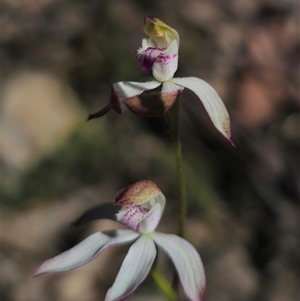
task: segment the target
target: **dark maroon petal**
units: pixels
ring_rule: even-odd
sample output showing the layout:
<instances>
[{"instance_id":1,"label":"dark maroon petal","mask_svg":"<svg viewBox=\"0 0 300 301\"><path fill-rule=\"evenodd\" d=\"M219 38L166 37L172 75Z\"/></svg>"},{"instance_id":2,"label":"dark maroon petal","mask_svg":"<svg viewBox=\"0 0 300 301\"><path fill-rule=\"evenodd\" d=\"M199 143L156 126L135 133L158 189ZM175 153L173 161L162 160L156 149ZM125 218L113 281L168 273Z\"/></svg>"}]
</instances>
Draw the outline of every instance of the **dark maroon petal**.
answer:
<instances>
[{"instance_id":1,"label":"dark maroon petal","mask_svg":"<svg viewBox=\"0 0 300 301\"><path fill-rule=\"evenodd\" d=\"M98 219L108 219L116 221L116 214L118 213L121 208L121 206L111 203L106 203L104 204L98 205L85 211L81 216L72 223L72 225L78 225Z\"/></svg>"},{"instance_id":2,"label":"dark maroon petal","mask_svg":"<svg viewBox=\"0 0 300 301\"><path fill-rule=\"evenodd\" d=\"M117 113L121 114L123 110L122 109L121 105L120 98L117 92L113 87L112 85L111 90L110 103L112 107Z\"/></svg>"},{"instance_id":3,"label":"dark maroon petal","mask_svg":"<svg viewBox=\"0 0 300 301\"><path fill-rule=\"evenodd\" d=\"M176 91L172 92L158 92L144 93L137 96L132 97L124 99L124 102L129 109L134 113L142 117L152 118L155 117L160 117L167 113L171 108L177 100L181 92L182 91Z\"/></svg>"}]
</instances>

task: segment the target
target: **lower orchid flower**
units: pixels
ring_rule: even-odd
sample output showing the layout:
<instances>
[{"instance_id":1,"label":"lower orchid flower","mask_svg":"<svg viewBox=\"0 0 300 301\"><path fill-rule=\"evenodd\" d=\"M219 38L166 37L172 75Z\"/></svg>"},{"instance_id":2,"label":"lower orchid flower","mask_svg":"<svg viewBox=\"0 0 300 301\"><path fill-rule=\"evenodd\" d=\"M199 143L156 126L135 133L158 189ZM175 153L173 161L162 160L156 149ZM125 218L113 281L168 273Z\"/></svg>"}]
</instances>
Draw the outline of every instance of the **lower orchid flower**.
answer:
<instances>
[{"instance_id":1,"label":"lower orchid flower","mask_svg":"<svg viewBox=\"0 0 300 301\"><path fill-rule=\"evenodd\" d=\"M150 39L143 39L142 45L137 52L137 59L143 71L148 72L152 69L152 76L143 82L123 81L113 84L111 93L110 104L98 112L89 116L89 120L95 118L104 116L111 108L121 114L129 109L136 114L145 117L159 117L168 112L177 100L182 91L186 88L194 92L198 97L202 103L216 129L231 142L230 122L228 113L224 104L215 89L205 81L195 77L175 78L173 77L177 69L178 63L179 36L177 31L156 17L146 17L145 20L144 30ZM161 91L148 92L143 93L157 88L161 86Z\"/></svg>"},{"instance_id":2,"label":"lower orchid flower","mask_svg":"<svg viewBox=\"0 0 300 301\"><path fill-rule=\"evenodd\" d=\"M184 291L189 300L196 301L202 301L206 285L204 269L199 255L195 248L188 242L182 238L172 234L164 234L155 231L163 212L165 205L165 197L155 183L148 180L143 180L126 187L117 194L115 204L105 204L88 211L81 216L74 224L78 224L95 219L102 218L109 218L121 223L129 228L125 230L113 230L95 233L87 238L77 245L69 250L55 257L44 262L37 270L35 276L51 272L61 272L73 269L89 262L110 246L127 243L132 243L113 285L106 294L105 301L111 301L124 300L132 294L143 280L146 278L157 255L157 247L162 248L169 256L173 262L176 268Z\"/></svg>"}]
</instances>

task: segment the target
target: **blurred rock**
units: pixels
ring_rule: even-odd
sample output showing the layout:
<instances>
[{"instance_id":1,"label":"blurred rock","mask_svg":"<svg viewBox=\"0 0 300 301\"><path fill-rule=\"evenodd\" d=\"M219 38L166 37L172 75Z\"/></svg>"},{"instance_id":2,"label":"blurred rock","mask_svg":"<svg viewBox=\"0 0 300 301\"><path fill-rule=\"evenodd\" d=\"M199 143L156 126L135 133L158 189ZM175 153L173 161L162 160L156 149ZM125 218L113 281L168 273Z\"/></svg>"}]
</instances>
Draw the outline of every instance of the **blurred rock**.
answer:
<instances>
[{"instance_id":1,"label":"blurred rock","mask_svg":"<svg viewBox=\"0 0 300 301\"><path fill-rule=\"evenodd\" d=\"M13 75L4 83L4 87L2 105L3 110L2 133L3 145L1 149L1 154L4 165L10 176L13 176L14 180L18 179L23 172L41 159L46 154L48 154L55 149L65 141L79 123L84 121L86 115L83 109L79 105L78 101L74 93L63 80L47 72L24 70Z\"/></svg>"},{"instance_id":2,"label":"blurred rock","mask_svg":"<svg viewBox=\"0 0 300 301\"><path fill-rule=\"evenodd\" d=\"M210 300L230 301L233 300L252 300L256 293L259 282L255 270L251 267L251 263L247 254L245 251L243 246L236 245L222 249L222 253L212 262L210 268L209 266L207 277L209 281L207 290ZM218 290L215 290L214 287L218 287Z\"/></svg>"}]
</instances>

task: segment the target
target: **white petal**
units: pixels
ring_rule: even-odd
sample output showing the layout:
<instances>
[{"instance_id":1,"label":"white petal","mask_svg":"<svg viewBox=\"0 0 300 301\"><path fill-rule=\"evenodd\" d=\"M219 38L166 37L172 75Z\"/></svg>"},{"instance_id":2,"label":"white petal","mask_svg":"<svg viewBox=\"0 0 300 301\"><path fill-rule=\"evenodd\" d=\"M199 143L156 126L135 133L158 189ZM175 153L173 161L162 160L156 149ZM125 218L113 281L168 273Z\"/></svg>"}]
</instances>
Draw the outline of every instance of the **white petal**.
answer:
<instances>
[{"instance_id":1,"label":"white petal","mask_svg":"<svg viewBox=\"0 0 300 301\"><path fill-rule=\"evenodd\" d=\"M76 268L90 261L95 258L98 254L108 247L117 244L121 244L135 240L140 234L134 231L130 230L115 230L111 231L99 232L90 236L84 240L80 243L69 250L64 252L57 256L44 262L36 271L35 276L46 273L51 272L60 272L65 271Z\"/></svg>"},{"instance_id":2,"label":"white petal","mask_svg":"<svg viewBox=\"0 0 300 301\"><path fill-rule=\"evenodd\" d=\"M124 300L132 294L136 289L141 282L145 279L149 272L157 253L155 245L151 237L147 235L142 235L131 247L123 263L115 281L112 287L108 291L106 296L105 301L113 301Z\"/></svg>"},{"instance_id":3,"label":"white petal","mask_svg":"<svg viewBox=\"0 0 300 301\"><path fill-rule=\"evenodd\" d=\"M229 115L224 104L219 96L212 86L211 86L206 82L198 78L194 77L189 77L187 78L176 78L172 79L173 82L181 86L189 89L193 91L199 98L203 104L208 114L216 128L230 141L231 134L230 129L230 124Z\"/></svg>"},{"instance_id":4,"label":"white petal","mask_svg":"<svg viewBox=\"0 0 300 301\"><path fill-rule=\"evenodd\" d=\"M179 46L177 41L173 40L168 48L155 58L155 61L153 65L152 70L153 75L158 81L162 82L167 81L173 78L175 72L176 72L178 65L178 48Z\"/></svg>"},{"instance_id":5,"label":"white petal","mask_svg":"<svg viewBox=\"0 0 300 301\"><path fill-rule=\"evenodd\" d=\"M120 82L113 84L113 88L118 94L119 98L127 98L135 96L140 94L145 91L154 89L162 84L156 81L138 82L122 81L124 82Z\"/></svg>"},{"instance_id":6,"label":"white petal","mask_svg":"<svg viewBox=\"0 0 300 301\"><path fill-rule=\"evenodd\" d=\"M179 277L184 290L187 297L192 301L203 301L205 289L206 285L205 274L202 262L198 253L194 247L190 243L183 239L175 235L158 233L159 232L155 232L150 235L159 246L165 250L172 260L178 272Z\"/></svg>"}]
</instances>

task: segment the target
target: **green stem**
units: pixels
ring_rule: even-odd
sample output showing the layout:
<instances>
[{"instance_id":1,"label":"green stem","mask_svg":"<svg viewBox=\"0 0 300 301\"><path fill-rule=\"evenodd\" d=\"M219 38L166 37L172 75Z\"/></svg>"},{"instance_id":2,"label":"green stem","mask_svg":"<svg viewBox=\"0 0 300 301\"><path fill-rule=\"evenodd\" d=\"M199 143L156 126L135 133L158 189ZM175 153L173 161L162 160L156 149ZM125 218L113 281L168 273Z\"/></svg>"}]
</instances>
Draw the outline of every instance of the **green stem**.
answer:
<instances>
[{"instance_id":1,"label":"green stem","mask_svg":"<svg viewBox=\"0 0 300 301\"><path fill-rule=\"evenodd\" d=\"M151 269L151 275L155 283L158 288L166 298L170 301L176 301L176 293L172 288L168 281L161 273L158 268L157 264L157 260L156 260L153 265Z\"/></svg>"},{"instance_id":2,"label":"green stem","mask_svg":"<svg viewBox=\"0 0 300 301\"><path fill-rule=\"evenodd\" d=\"M179 114L180 110L179 101L177 100L172 108L169 112L169 116L171 132L172 140L174 147L176 158L177 175L179 188L179 201L178 234L182 238L184 235L184 231L186 219L187 204L186 199L186 190L184 172L183 170L182 153L180 138L179 133ZM152 277L154 281L160 290L168 299L172 301L176 301L177 299L179 284L179 278L177 273L175 270L173 275L172 288L168 282L160 272L157 266L157 258L152 267L151 272Z\"/></svg>"},{"instance_id":3,"label":"green stem","mask_svg":"<svg viewBox=\"0 0 300 301\"><path fill-rule=\"evenodd\" d=\"M179 207L178 230L178 235L182 238L184 235L184 231L186 219L187 204L186 197L186 189L184 172L183 168L182 153L180 138L179 133L179 113L180 109L179 102L178 99L170 111L170 123L172 140L174 147L176 158L177 175L178 179L179 191Z\"/></svg>"},{"instance_id":4,"label":"green stem","mask_svg":"<svg viewBox=\"0 0 300 301\"><path fill-rule=\"evenodd\" d=\"M180 138L179 131L179 119L180 107L178 99L170 111L170 124L172 140L174 147L176 158L177 176L178 180L179 192L179 201L178 234L180 237L184 237L184 232L186 220L187 203L186 198L186 188L184 172L183 168L182 153ZM174 271L172 286L175 291L178 292L179 282L178 274Z\"/></svg>"}]
</instances>

